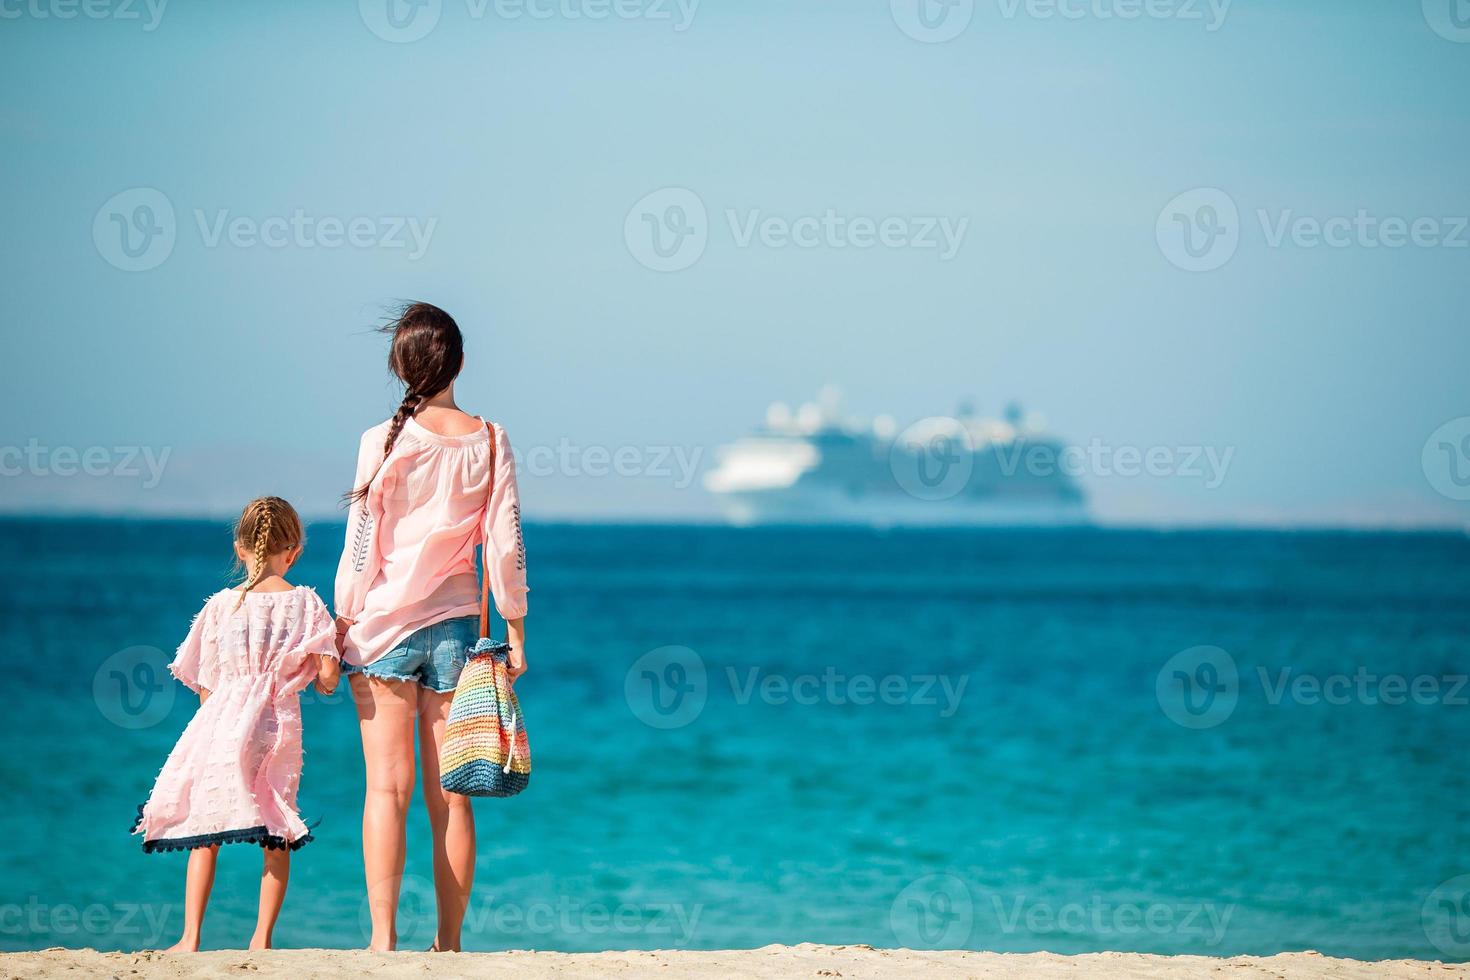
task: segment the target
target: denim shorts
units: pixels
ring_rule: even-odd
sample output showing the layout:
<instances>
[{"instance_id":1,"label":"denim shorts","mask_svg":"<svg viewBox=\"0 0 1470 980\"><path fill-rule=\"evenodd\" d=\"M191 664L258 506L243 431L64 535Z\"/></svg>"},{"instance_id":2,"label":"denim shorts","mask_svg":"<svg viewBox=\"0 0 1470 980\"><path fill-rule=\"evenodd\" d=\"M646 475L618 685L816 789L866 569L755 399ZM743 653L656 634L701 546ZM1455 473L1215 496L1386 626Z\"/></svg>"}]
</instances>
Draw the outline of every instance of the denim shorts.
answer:
<instances>
[{"instance_id":1,"label":"denim shorts","mask_svg":"<svg viewBox=\"0 0 1470 980\"><path fill-rule=\"evenodd\" d=\"M475 615L441 621L419 629L408 636L380 658L365 666L342 663L346 674L360 674L385 680L414 680L424 687L440 693L454 691L466 661L468 651L479 638L479 620Z\"/></svg>"}]
</instances>

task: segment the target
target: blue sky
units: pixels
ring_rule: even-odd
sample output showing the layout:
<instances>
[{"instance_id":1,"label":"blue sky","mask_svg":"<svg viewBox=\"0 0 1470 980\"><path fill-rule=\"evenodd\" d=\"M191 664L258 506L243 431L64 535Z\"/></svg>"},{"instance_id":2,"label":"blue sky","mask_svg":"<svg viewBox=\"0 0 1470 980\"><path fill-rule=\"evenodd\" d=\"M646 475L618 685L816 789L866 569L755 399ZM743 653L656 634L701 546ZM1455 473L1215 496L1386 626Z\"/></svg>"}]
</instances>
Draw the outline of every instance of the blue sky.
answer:
<instances>
[{"instance_id":1,"label":"blue sky","mask_svg":"<svg viewBox=\"0 0 1470 980\"><path fill-rule=\"evenodd\" d=\"M1077 445L1231 449L1230 469L1216 488L1190 476L1084 476L1099 517L1121 522L1461 525L1470 513L1422 459L1431 432L1470 413L1470 235L1461 222L1470 212L1470 34L1431 0L1421 3L1161 0L979 0L935 21L955 36L928 44L908 3L618 0L624 16L595 17L599 0L441 0L397 19L428 33L396 40L379 0L234 5L105 3L71 19L64 0L7 0L0 20L7 308L0 447L107 452L96 476L31 461L0 478L3 508L232 514L254 492L284 492L310 513L328 512L350 474L357 434L396 405L380 338L363 332L387 301L421 297L450 309L469 335L461 403L504 422L519 449L565 460L524 475L529 517L707 516L715 509L697 481L686 487L676 456L703 466L778 400L800 402L835 383L853 413L914 420L968 401L993 414L1016 398ZM705 211L704 249L688 267L657 272L624 229L637 202L667 187L693 194ZM172 249L151 267L131 272L111 215L137 218L141 188L171 209ZM1178 212L1199 232L1221 194L1238 214L1199 272L1168 234ZM848 229L809 248L783 242L780 229L832 214ZM157 484L125 472L120 446L168 454ZM929 221L965 228L952 254L920 244ZM852 225L893 219L896 244L856 245ZM632 452L631 475L599 476L598 452ZM1313 222L1330 224L1340 246L1318 242ZM1394 218L1418 235L1396 248Z\"/></svg>"}]
</instances>

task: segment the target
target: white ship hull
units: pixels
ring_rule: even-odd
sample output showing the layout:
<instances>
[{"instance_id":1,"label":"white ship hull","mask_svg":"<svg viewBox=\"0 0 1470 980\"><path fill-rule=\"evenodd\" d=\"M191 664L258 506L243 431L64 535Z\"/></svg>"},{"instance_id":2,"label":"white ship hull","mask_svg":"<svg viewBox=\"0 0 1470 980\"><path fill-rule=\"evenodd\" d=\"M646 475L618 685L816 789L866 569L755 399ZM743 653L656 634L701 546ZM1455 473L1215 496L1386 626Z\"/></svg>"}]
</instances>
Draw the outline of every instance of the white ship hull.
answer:
<instances>
[{"instance_id":1,"label":"white ship hull","mask_svg":"<svg viewBox=\"0 0 1470 980\"><path fill-rule=\"evenodd\" d=\"M773 406L765 427L718 450L718 466L705 475L704 483L730 521L737 524L854 524L880 526L1073 526L1088 523L1084 492L1055 464L1065 444L1014 417L1007 421L983 420L964 413L958 418L930 417L895 434L890 423L865 427L839 418L831 399L826 409L806 405L794 419L781 406Z\"/></svg>"}]
</instances>

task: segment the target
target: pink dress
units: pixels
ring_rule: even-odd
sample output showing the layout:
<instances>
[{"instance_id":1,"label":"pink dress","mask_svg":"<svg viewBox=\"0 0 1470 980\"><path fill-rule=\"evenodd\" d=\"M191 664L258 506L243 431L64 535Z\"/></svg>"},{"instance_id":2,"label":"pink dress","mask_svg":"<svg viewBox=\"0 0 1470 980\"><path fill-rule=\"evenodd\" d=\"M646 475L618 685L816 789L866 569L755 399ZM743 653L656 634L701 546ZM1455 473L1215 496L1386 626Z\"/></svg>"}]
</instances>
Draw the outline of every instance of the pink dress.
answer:
<instances>
[{"instance_id":1,"label":"pink dress","mask_svg":"<svg viewBox=\"0 0 1470 980\"><path fill-rule=\"evenodd\" d=\"M504 428L492 424L466 435L441 436L409 417L385 460L383 452L389 425L386 421L365 432L360 442L355 487L372 481L366 499L353 504L348 515L347 538L336 579L335 613L352 621L345 638L343 659L350 665L367 666L378 660L416 630L453 618L478 615L480 599L475 546L484 544L496 609L508 621L526 616L528 591L515 462Z\"/></svg>"},{"instance_id":2,"label":"pink dress","mask_svg":"<svg viewBox=\"0 0 1470 980\"><path fill-rule=\"evenodd\" d=\"M144 851L179 850L232 842L250 842L273 848L298 848L311 838L295 806L302 764L300 694L317 676L312 653L336 658L333 621L320 597L310 588L299 586L286 592L247 592L241 606L236 590L224 590L209 597L168 669L191 690L210 692L171 752L132 831L144 836Z\"/></svg>"}]
</instances>

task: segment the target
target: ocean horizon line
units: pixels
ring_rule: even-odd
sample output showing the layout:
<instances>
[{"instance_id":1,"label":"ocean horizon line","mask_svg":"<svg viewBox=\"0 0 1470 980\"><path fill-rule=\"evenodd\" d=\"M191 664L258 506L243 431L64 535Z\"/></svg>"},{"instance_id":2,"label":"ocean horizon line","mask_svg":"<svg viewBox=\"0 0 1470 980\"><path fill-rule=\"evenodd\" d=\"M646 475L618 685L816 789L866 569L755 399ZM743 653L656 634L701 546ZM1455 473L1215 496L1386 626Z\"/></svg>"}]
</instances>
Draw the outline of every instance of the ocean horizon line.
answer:
<instances>
[{"instance_id":1,"label":"ocean horizon line","mask_svg":"<svg viewBox=\"0 0 1470 980\"><path fill-rule=\"evenodd\" d=\"M1175 533L1263 533L1345 535L1470 536L1470 523L1403 520L1395 521L1295 521L1245 518L1233 520L1188 519L1147 521L1107 518L1068 524L899 524L881 525L856 522L769 522L742 524L707 515L600 514L592 515L551 513L525 516L527 526L564 527L691 528L758 531L780 529L802 531L861 530L883 533L1067 533L1092 532ZM238 515L216 511L160 513L151 511L47 510L0 509L0 523L39 522L197 524L228 524ZM302 519L309 524L346 524L345 512L301 511Z\"/></svg>"}]
</instances>

